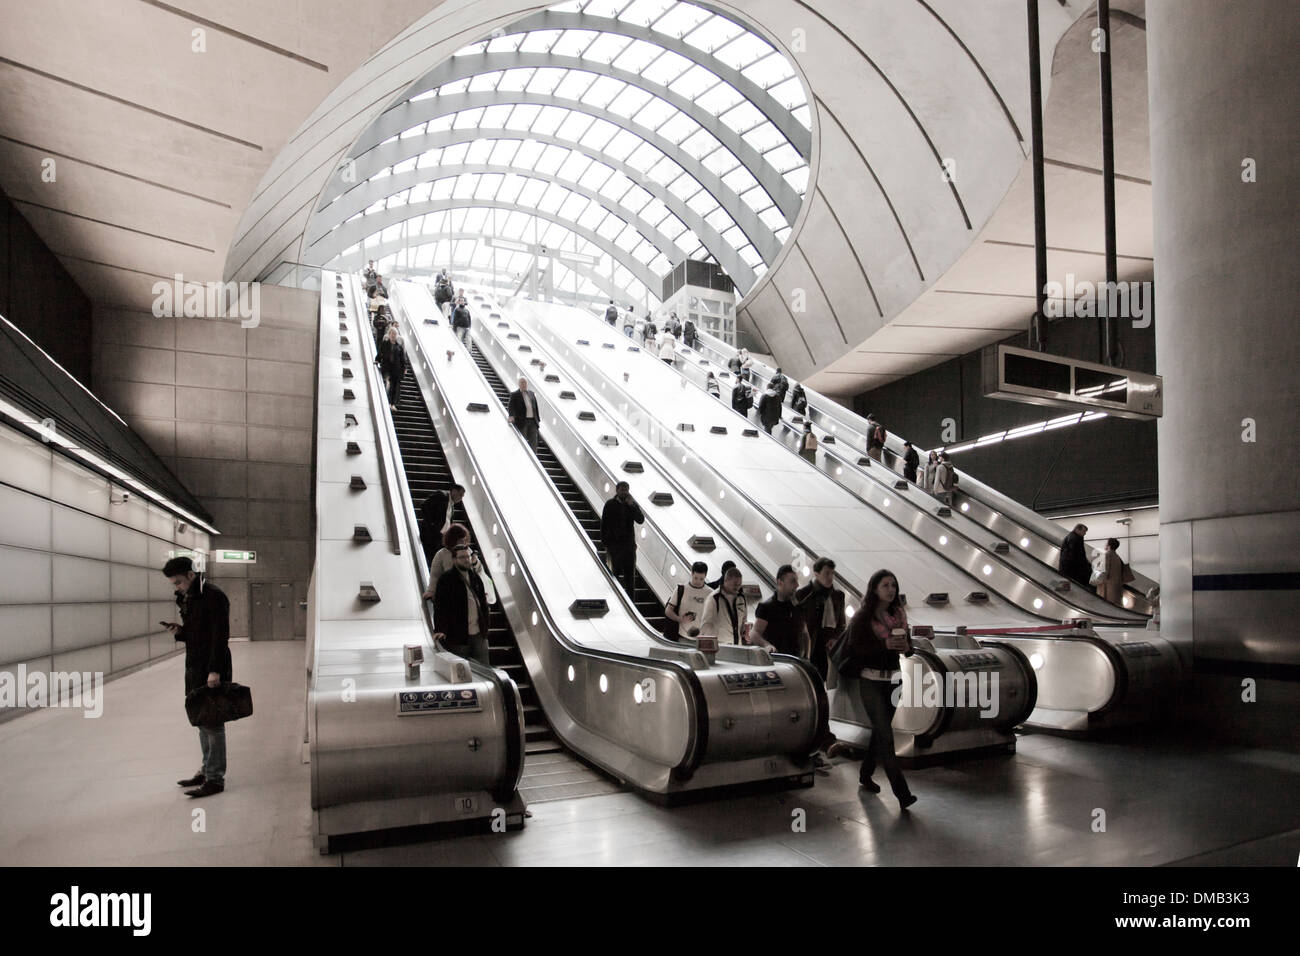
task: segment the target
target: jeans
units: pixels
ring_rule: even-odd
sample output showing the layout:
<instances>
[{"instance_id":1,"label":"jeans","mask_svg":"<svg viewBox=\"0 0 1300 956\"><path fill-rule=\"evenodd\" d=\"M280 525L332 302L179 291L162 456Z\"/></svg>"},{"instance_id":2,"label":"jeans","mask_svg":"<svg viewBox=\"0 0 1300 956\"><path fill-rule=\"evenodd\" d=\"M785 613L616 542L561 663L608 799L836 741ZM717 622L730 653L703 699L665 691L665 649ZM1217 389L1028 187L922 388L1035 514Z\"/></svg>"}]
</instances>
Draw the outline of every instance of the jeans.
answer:
<instances>
[{"instance_id":1,"label":"jeans","mask_svg":"<svg viewBox=\"0 0 1300 956\"><path fill-rule=\"evenodd\" d=\"M900 800L906 798L910 793L896 755L892 721L895 709L892 696L901 683L861 678L858 682L862 702L871 723L871 747L864 759L860 772L860 781L867 781L873 775L877 762L883 765L892 790Z\"/></svg>"},{"instance_id":2,"label":"jeans","mask_svg":"<svg viewBox=\"0 0 1300 956\"><path fill-rule=\"evenodd\" d=\"M206 727L198 727L203 761L201 772L207 783L223 785L226 768L226 737L223 723Z\"/></svg>"},{"instance_id":3,"label":"jeans","mask_svg":"<svg viewBox=\"0 0 1300 956\"><path fill-rule=\"evenodd\" d=\"M453 644L449 643L445 645L448 651L464 658L471 658L485 665L490 665L489 658L489 643L486 634L470 635L468 644Z\"/></svg>"},{"instance_id":4,"label":"jeans","mask_svg":"<svg viewBox=\"0 0 1300 956\"><path fill-rule=\"evenodd\" d=\"M455 329L455 333L457 337L466 348L469 349L471 345L471 340L470 336L471 330L469 327L460 327Z\"/></svg>"},{"instance_id":5,"label":"jeans","mask_svg":"<svg viewBox=\"0 0 1300 956\"><path fill-rule=\"evenodd\" d=\"M636 547L611 549L608 553L612 572L631 600L635 600Z\"/></svg>"},{"instance_id":6,"label":"jeans","mask_svg":"<svg viewBox=\"0 0 1300 956\"><path fill-rule=\"evenodd\" d=\"M398 404L400 399L401 376L393 375L386 376L387 382L387 395L390 405L394 406Z\"/></svg>"}]
</instances>

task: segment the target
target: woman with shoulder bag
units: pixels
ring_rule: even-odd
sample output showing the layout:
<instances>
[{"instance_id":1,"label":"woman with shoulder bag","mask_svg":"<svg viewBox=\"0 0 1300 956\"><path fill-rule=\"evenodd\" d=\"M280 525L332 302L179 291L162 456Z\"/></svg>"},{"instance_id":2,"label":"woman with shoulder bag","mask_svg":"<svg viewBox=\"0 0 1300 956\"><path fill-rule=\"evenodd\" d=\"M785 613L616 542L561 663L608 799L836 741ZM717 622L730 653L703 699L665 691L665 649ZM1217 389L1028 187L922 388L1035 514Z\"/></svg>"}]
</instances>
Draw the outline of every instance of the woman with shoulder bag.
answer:
<instances>
[{"instance_id":1,"label":"woman with shoulder bag","mask_svg":"<svg viewBox=\"0 0 1300 956\"><path fill-rule=\"evenodd\" d=\"M909 637L906 612L899 601L899 587L895 574L882 568L870 580L864 605L851 621L848 631L841 643L848 643L850 649L844 652L837 643L836 651L843 668L859 667L859 689L863 705L871 721L871 748L864 759L859 775L860 787L877 794L881 788L871 780L878 761L883 766L891 787L902 809L906 809L918 799L910 792L896 755L892 721L896 708L896 692L901 686L900 653L909 657L913 652Z\"/></svg>"}]
</instances>

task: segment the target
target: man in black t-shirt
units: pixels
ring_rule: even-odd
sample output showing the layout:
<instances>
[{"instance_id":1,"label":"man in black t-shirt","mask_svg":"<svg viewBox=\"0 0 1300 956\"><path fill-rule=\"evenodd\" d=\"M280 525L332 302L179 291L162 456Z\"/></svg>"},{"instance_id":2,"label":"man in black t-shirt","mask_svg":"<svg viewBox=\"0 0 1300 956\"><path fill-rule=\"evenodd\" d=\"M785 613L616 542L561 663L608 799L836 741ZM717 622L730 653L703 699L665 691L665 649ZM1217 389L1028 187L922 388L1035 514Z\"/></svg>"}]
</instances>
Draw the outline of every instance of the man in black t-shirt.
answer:
<instances>
[{"instance_id":1,"label":"man in black t-shirt","mask_svg":"<svg viewBox=\"0 0 1300 956\"><path fill-rule=\"evenodd\" d=\"M775 595L771 598L758 604L755 614L756 618L749 639L750 644L767 647L773 652L807 658L810 643L803 617L792 600L798 583L796 573L790 565L784 565L777 570Z\"/></svg>"}]
</instances>

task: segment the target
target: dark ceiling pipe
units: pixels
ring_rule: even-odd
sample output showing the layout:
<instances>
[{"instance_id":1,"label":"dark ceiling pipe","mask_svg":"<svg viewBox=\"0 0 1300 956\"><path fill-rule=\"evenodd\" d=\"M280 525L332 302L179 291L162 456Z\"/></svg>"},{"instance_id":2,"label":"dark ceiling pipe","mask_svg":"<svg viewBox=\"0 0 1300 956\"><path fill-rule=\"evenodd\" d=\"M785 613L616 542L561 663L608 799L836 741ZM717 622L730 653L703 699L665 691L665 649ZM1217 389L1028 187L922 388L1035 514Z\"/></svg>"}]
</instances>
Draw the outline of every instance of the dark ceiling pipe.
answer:
<instances>
[{"instance_id":1,"label":"dark ceiling pipe","mask_svg":"<svg viewBox=\"0 0 1300 956\"><path fill-rule=\"evenodd\" d=\"M1047 267L1042 99L1038 0L1027 0L1027 8L1030 84L1030 113L1032 164L1034 203L1034 238L1036 282L1035 309L1030 328L1030 347L1042 351L1046 350L1047 342L1045 310L1046 306Z\"/></svg>"}]
</instances>

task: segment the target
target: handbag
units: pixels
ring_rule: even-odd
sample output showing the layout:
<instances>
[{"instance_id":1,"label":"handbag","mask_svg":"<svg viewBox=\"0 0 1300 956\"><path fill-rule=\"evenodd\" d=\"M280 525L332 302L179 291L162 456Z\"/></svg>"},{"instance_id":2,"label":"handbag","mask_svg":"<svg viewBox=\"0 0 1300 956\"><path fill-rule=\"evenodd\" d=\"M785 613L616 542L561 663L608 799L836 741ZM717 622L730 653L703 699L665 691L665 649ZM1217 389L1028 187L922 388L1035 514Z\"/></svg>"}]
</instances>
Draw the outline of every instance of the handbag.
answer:
<instances>
[{"instance_id":1,"label":"handbag","mask_svg":"<svg viewBox=\"0 0 1300 956\"><path fill-rule=\"evenodd\" d=\"M252 715L253 707L250 687L231 682L221 684L215 688L204 686L197 688L186 695L185 706L189 722L194 726L211 726L235 721Z\"/></svg>"},{"instance_id":2,"label":"handbag","mask_svg":"<svg viewBox=\"0 0 1300 956\"><path fill-rule=\"evenodd\" d=\"M842 677L851 678L857 677L862 668L860 657L855 652L854 644L849 630L845 629L835 641L828 655L829 668Z\"/></svg>"}]
</instances>

